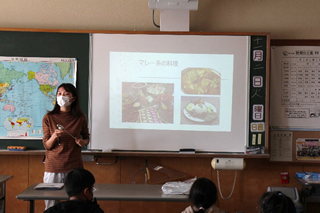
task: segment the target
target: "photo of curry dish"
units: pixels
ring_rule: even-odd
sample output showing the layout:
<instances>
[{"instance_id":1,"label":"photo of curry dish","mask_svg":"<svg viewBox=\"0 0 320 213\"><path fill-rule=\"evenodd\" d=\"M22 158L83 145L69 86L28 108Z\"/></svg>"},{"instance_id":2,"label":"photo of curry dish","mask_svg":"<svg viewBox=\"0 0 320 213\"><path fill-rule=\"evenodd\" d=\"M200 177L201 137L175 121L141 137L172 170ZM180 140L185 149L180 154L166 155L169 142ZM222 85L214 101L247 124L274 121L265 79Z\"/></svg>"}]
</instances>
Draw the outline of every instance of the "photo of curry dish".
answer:
<instances>
[{"instance_id":1,"label":"photo of curry dish","mask_svg":"<svg viewBox=\"0 0 320 213\"><path fill-rule=\"evenodd\" d=\"M212 69L208 68L187 68L182 71L181 76L181 90L186 94L201 94L216 95L220 95L221 83L221 78L220 74L216 71Z\"/></svg>"}]
</instances>

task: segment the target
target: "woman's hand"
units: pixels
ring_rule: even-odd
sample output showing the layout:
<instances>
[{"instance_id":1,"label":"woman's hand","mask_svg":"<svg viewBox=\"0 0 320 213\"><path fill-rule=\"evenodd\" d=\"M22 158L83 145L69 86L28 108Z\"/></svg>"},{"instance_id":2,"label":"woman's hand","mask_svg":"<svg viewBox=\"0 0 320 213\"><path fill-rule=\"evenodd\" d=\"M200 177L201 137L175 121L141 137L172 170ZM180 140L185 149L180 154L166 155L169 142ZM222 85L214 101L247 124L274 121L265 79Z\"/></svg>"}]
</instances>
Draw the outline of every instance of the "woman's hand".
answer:
<instances>
[{"instance_id":1,"label":"woman's hand","mask_svg":"<svg viewBox=\"0 0 320 213\"><path fill-rule=\"evenodd\" d=\"M63 131L64 130L55 129L55 132L52 134L55 135L56 138L58 138L62 135Z\"/></svg>"},{"instance_id":2,"label":"woman's hand","mask_svg":"<svg viewBox=\"0 0 320 213\"><path fill-rule=\"evenodd\" d=\"M55 129L55 130L51 135L51 136L45 143L45 148L48 150L50 150L54 148L56 146L54 145L58 143L58 145L60 145L60 141L59 139L62 134L63 134L63 130Z\"/></svg>"},{"instance_id":3,"label":"woman's hand","mask_svg":"<svg viewBox=\"0 0 320 213\"><path fill-rule=\"evenodd\" d=\"M77 139L76 137L75 142L81 147L86 145L84 141L85 140L79 139Z\"/></svg>"}]
</instances>

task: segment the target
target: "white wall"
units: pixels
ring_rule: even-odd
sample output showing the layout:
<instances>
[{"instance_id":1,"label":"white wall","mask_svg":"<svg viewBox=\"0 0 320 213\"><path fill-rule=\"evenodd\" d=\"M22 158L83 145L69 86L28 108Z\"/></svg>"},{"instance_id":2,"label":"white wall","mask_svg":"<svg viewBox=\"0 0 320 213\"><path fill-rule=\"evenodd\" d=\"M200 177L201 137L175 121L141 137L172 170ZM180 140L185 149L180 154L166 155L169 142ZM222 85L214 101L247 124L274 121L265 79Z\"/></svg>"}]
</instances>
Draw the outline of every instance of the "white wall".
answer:
<instances>
[{"instance_id":1,"label":"white wall","mask_svg":"<svg viewBox=\"0 0 320 213\"><path fill-rule=\"evenodd\" d=\"M152 11L148 6L148 0L12 0L8 1L1 1L0 20L0 28L27 28L93 30L160 31L152 24ZM199 0L199 10L190 12L190 31L217 32L271 32L271 39L320 39L319 12L320 4L320 0ZM156 10L155 15L157 24L159 24L159 18L160 12Z\"/></svg>"}]
</instances>

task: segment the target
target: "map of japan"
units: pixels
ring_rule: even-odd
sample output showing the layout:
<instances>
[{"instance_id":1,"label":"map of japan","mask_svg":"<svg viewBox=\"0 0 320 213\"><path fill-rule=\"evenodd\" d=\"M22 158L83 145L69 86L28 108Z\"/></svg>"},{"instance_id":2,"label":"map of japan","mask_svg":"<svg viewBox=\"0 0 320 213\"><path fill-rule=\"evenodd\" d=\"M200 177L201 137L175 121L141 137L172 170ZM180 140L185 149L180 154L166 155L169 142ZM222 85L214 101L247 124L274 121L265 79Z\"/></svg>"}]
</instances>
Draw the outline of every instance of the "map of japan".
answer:
<instances>
[{"instance_id":1,"label":"map of japan","mask_svg":"<svg viewBox=\"0 0 320 213\"><path fill-rule=\"evenodd\" d=\"M75 58L46 58L24 57L0 57L0 138L42 138L42 119L48 110L52 110L55 102L56 92L58 86L62 83L71 83L76 85L77 62Z\"/></svg>"}]
</instances>

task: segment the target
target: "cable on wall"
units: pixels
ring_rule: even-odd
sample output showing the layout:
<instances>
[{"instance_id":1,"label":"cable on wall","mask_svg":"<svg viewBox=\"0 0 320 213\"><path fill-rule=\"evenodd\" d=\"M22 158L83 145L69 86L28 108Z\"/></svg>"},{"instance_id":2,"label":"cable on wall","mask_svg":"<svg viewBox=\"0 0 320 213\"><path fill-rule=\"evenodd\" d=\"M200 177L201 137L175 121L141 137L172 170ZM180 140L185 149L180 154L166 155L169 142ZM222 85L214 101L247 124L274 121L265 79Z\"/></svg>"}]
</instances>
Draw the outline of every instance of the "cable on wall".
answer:
<instances>
[{"instance_id":1,"label":"cable on wall","mask_svg":"<svg viewBox=\"0 0 320 213\"><path fill-rule=\"evenodd\" d=\"M154 16L154 12L155 10L153 8L152 17L152 18L154 26L158 27L159 29L160 27L160 25L158 25L155 23Z\"/></svg>"},{"instance_id":2,"label":"cable on wall","mask_svg":"<svg viewBox=\"0 0 320 213\"><path fill-rule=\"evenodd\" d=\"M219 172L217 169L217 176L218 186L221 198L226 200L227 199L231 198L232 195L234 191L236 181L237 177L237 171L235 171L235 175L233 184L231 192L229 196L228 197L224 197L222 194L221 189L219 177Z\"/></svg>"}]
</instances>

